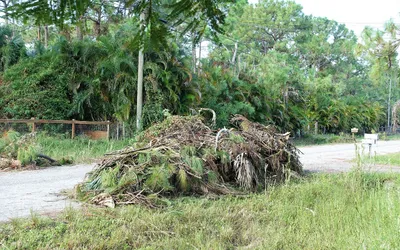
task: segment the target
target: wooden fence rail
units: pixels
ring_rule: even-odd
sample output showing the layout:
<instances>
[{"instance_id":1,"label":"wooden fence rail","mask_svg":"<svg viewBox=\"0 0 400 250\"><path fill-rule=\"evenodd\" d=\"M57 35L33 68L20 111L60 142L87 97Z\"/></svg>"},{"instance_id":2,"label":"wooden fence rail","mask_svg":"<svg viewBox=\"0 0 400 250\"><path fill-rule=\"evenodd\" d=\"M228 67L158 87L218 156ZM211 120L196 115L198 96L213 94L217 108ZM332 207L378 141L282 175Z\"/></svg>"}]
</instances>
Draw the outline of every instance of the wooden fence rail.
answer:
<instances>
[{"instance_id":1,"label":"wooden fence rail","mask_svg":"<svg viewBox=\"0 0 400 250\"><path fill-rule=\"evenodd\" d=\"M89 121L69 120L47 120L31 118L32 119L0 119L0 123L4 123L8 124L13 123L32 124L32 132L33 134L36 130L36 124L70 124L72 125L71 132L71 138L74 139L76 130L75 125L106 125L107 127L107 139L111 138L110 137L110 125L113 124L109 121Z\"/></svg>"}]
</instances>

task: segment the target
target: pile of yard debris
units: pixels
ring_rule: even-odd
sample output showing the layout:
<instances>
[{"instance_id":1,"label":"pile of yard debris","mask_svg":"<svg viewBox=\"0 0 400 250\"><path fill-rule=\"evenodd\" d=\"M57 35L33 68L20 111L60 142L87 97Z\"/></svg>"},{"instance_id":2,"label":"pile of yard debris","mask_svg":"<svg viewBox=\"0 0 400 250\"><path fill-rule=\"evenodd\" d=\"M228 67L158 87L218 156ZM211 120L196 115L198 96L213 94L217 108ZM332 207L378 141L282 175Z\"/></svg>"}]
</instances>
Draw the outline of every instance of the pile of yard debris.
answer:
<instances>
[{"instance_id":1,"label":"pile of yard debris","mask_svg":"<svg viewBox=\"0 0 400 250\"><path fill-rule=\"evenodd\" d=\"M198 116L170 116L162 122L151 127L142 133L133 146L107 155L94 169L87 177L85 182L77 186L77 195L95 204L110 206L129 204L144 204L150 207L156 206L156 198L175 196L181 194L207 194L211 195L236 194L261 189L274 182L279 182L294 173L302 174L302 166L299 160L299 150L289 142L289 134L280 134L272 127L254 123L242 116L238 115L231 119L232 129L222 129L216 132L206 126L202 118Z\"/></svg>"},{"instance_id":2,"label":"pile of yard debris","mask_svg":"<svg viewBox=\"0 0 400 250\"><path fill-rule=\"evenodd\" d=\"M0 138L0 171L8 170L12 170L24 168L25 169L29 168L30 169L38 167L59 165L57 161L45 155L39 153L40 151L40 147L36 141L36 134L34 133L26 134L21 136L18 132L10 130L4 133L2 138Z\"/></svg>"}]
</instances>

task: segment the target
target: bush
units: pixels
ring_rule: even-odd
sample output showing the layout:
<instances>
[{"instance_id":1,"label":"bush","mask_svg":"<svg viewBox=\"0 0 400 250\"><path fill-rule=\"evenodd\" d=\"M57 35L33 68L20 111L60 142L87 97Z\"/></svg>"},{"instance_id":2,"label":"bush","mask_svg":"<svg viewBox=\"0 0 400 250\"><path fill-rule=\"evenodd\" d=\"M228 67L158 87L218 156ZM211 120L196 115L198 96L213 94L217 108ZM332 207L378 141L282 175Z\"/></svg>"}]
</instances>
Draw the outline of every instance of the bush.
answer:
<instances>
[{"instance_id":1,"label":"bush","mask_svg":"<svg viewBox=\"0 0 400 250\"><path fill-rule=\"evenodd\" d=\"M5 72L3 78L3 83L0 87L0 99L2 99L2 107L0 107L0 114L5 117L18 119L28 119L32 117L47 119L66 119L72 107L71 96L66 83L68 79L62 71L61 73L60 61L50 55L46 55L33 58L29 58L22 61Z\"/></svg>"}]
</instances>

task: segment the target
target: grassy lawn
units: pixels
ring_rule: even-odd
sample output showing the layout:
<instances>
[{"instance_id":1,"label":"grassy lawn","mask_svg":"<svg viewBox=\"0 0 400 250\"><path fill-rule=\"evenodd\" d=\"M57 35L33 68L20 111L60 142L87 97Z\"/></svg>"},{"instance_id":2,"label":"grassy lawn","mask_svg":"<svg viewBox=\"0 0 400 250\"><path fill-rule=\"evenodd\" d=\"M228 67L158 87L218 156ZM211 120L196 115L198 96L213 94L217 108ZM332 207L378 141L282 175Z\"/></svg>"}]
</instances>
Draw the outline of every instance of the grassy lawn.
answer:
<instances>
[{"instance_id":1,"label":"grassy lawn","mask_svg":"<svg viewBox=\"0 0 400 250\"><path fill-rule=\"evenodd\" d=\"M121 149L131 144L129 140L91 140L87 138L83 137L78 137L74 139L66 139L39 135L37 141L40 146L42 153L51 157L55 159L59 159L63 158L72 159L74 163L91 163L100 158L106 153L109 152Z\"/></svg>"},{"instance_id":2,"label":"grassy lawn","mask_svg":"<svg viewBox=\"0 0 400 250\"><path fill-rule=\"evenodd\" d=\"M365 174L358 172L353 173L333 175L316 175L272 188L265 192L244 197L226 197L215 200L204 198L182 198L172 200L170 205L163 209L150 210L140 206L132 206L113 209L89 208L78 211L68 209L56 219L43 218L36 216L26 219L13 220L11 223L0 225L0 248L5 249L130 249L134 248L149 249L232 249L236 248L249 249L400 249L398 234L400 227L399 219L400 209L400 176L392 174Z\"/></svg>"},{"instance_id":3,"label":"grassy lawn","mask_svg":"<svg viewBox=\"0 0 400 250\"><path fill-rule=\"evenodd\" d=\"M396 153L394 153L382 155L378 155L373 157L372 158L367 160L369 162L381 165L400 166L400 152Z\"/></svg>"},{"instance_id":4,"label":"grassy lawn","mask_svg":"<svg viewBox=\"0 0 400 250\"><path fill-rule=\"evenodd\" d=\"M383 136L383 139L390 140L400 140L400 134L395 134L393 135Z\"/></svg>"},{"instance_id":5,"label":"grassy lawn","mask_svg":"<svg viewBox=\"0 0 400 250\"><path fill-rule=\"evenodd\" d=\"M132 144L132 140L92 140L85 137L77 137L74 139L67 139L62 136L49 136L45 134L38 134L35 141L39 148L37 152L46 155L56 160L66 159L71 160L74 164L85 163L92 163L103 156L104 154L108 152L122 149L127 146ZM0 153L6 142L4 138L0 138Z\"/></svg>"}]
</instances>

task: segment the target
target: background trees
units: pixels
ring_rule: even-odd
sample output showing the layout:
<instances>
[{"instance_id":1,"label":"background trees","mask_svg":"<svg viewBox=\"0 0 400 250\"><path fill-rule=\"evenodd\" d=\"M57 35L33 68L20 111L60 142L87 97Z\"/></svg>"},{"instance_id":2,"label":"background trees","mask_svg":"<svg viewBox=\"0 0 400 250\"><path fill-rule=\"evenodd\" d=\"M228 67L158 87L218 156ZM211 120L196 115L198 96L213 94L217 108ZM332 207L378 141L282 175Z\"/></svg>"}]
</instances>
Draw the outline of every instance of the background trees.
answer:
<instances>
[{"instance_id":1,"label":"background trees","mask_svg":"<svg viewBox=\"0 0 400 250\"><path fill-rule=\"evenodd\" d=\"M185 114L202 107L211 108L217 111L218 126L225 126L231 114L239 113L259 122L276 125L282 130L302 134L318 122L322 131L338 133L356 127L369 131L386 125L390 115L385 108L400 97L397 89L398 69L397 50L399 43L397 26L389 23L385 31L365 30L362 41L357 41L357 37L343 25L332 20L304 15L301 6L292 1L263 0L257 5L249 5L245 0L234 3L227 1L125 1L109 0L61 1L57 4L46 0L20 2L2 10L8 14L3 17L13 18L13 24L0 30L0 51L2 79L0 98L0 116L10 118L63 118L117 120L133 125L136 114L136 100L138 65L138 50L144 48L144 112L143 121L145 126L162 119L165 108L174 114ZM201 38L209 42L209 47L198 55ZM144 30L139 28L139 16L144 10L146 14Z\"/></svg>"}]
</instances>

